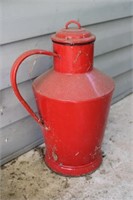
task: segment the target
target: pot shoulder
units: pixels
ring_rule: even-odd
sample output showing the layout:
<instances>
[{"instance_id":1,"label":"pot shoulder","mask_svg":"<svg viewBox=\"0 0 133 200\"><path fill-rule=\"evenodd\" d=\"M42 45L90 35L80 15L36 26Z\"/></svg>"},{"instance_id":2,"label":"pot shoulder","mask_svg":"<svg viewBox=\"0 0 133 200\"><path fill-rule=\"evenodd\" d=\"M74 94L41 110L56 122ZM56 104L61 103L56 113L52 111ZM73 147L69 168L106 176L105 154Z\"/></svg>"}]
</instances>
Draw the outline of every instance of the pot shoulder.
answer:
<instances>
[{"instance_id":1,"label":"pot shoulder","mask_svg":"<svg viewBox=\"0 0 133 200\"><path fill-rule=\"evenodd\" d=\"M52 69L35 79L33 83L33 88L34 92L46 97L59 100L72 101L84 101L98 98L106 95L113 92L114 88L114 81L108 76L98 70L94 68L94 69L86 73L78 74L70 74L57 72Z\"/></svg>"}]
</instances>

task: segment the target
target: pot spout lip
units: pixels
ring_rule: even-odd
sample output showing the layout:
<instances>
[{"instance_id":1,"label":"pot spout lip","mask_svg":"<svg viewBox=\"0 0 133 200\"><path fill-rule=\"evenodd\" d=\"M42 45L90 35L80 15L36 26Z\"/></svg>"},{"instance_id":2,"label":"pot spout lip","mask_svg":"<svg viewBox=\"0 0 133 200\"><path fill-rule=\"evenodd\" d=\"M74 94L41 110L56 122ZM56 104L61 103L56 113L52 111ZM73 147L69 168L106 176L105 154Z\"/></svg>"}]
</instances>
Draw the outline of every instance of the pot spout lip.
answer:
<instances>
[{"instance_id":1,"label":"pot spout lip","mask_svg":"<svg viewBox=\"0 0 133 200\"><path fill-rule=\"evenodd\" d=\"M82 43L72 43L74 42L70 43L66 43L68 42L64 43L62 41L58 41L52 40L53 43L62 45L67 46L80 46L87 45L94 44L95 40L93 41L87 42L89 41Z\"/></svg>"},{"instance_id":2,"label":"pot spout lip","mask_svg":"<svg viewBox=\"0 0 133 200\"><path fill-rule=\"evenodd\" d=\"M96 36L93 34L89 35L91 36L87 38L74 38L76 39L70 38L68 40L67 36L66 38L60 38L55 35L57 34L53 34L51 37L51 38L54 43L58 43L64 45L82 45L94 43L96 39Z\"/></svg>"}]
</instances>

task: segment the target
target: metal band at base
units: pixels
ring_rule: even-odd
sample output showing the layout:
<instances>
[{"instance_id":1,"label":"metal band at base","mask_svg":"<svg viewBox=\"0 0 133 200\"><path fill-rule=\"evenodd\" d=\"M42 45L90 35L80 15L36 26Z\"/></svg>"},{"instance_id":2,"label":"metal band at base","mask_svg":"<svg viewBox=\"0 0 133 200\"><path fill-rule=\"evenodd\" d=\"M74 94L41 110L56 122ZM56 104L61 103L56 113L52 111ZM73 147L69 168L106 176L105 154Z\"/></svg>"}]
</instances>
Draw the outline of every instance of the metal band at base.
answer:
<instances>
[{"instance_id":1,"label":"metal band at base","mask_svg":"<svg viewBox=\"0 0 133 200\"><path fill-rule=\"evenodd\" d=\"M100 167L100 166L102 162L102 154L100 154L97 158L97 159L92 162L85 165L79 166L69 166L61 165L58 163L52 160L49 160L46 156L45 158L45 162L48 167L49 168L53 171L61 175L70 176L77 177L75 176L80 176L92 173L93 172L99 167Z\"/></svg>"}]
</instances>

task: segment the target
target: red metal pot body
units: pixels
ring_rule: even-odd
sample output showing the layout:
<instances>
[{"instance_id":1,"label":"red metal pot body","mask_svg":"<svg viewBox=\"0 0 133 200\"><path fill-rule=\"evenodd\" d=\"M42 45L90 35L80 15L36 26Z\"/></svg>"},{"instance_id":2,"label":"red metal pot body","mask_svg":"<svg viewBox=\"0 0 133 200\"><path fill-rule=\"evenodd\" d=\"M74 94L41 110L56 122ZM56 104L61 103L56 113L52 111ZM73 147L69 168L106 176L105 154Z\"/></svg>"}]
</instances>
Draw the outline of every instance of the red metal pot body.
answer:
<instances>
[{"instance_id":1,"label":"red metal pot body","mask_svg":"<svg viewBox=\"0 0 133 200\"><path fill-rule=\"evenodd\" d=\"M63 175L78 176L92 172L98 168L102 161L101 147L111 101L114 85L113 80L109 77L93 67L93 50L95 37L92 35L80 38L74 35L76 31L73 31L71 35L68 31L67 40L62 32L51 37L53 41L54 61L53 68L33 81L33 89L41 119L32 113L29 106L24 104L27 102L22 102L22 98L17 93L14 81L16 73L14 69L21 63L14 64L11 74L12 85L16 94L21 102L31 114L37 122L41 124L42 129L45 140L46 148L45 162L52 170ZM23 59L19 57L19 61ZM79 35L81 36L81 31Z\"/></svg>"}]
</instances>

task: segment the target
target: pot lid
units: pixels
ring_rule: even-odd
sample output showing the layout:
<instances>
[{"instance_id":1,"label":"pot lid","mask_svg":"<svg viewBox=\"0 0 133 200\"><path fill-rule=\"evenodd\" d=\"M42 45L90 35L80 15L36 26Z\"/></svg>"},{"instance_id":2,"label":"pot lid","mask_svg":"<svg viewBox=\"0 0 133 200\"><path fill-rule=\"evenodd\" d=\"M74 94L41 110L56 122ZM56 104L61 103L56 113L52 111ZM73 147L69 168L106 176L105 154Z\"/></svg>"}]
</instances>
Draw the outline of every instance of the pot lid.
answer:
<instances>
[{"instance_id":1,"label":"pot lid","mask_svg":"<svg viewBox=\"0 0 133 200\"><path fill-rule=\"evenodd\" d=\"M57 32L51 37L53 42L69 44L71 45L78 44L90 43L95 41L96 37L92 33L87 31L86 29L82 28L81 27L80 23L78 21L72 20L68 22L67 22L65 26L66 27ZM73 23L77 25L77 27L71 27L69 28L68 26Z\"/></svg>"}]
</instances>

